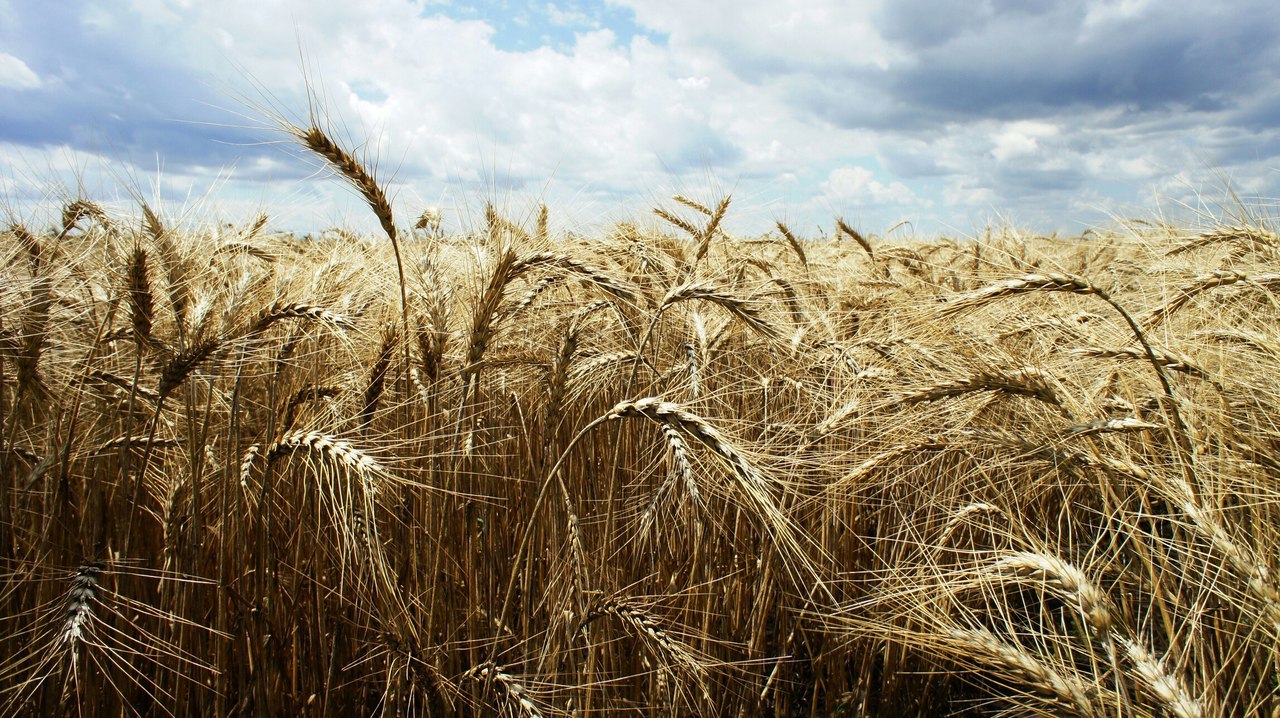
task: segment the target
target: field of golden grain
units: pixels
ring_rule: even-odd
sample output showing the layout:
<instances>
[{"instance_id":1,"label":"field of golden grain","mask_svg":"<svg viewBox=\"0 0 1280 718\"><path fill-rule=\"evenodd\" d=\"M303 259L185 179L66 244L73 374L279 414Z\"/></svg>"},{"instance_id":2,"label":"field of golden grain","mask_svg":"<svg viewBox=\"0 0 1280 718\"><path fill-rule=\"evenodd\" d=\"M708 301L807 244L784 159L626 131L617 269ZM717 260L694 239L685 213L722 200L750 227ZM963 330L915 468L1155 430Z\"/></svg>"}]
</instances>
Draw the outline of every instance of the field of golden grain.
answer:
<instances>
[{"instance_id":1,"label":"field of golden grain","mask_svg":"<svg viewBox=\"0 0 1280 718\"><path fill-rule=\"evenodd\" d=\"M965 240L865 236L841 221L820 241L780 226L766 237L735 237L720 229L731 200L674 198L647 216L586 239L551 235L546 210L515 218L493 208L471 234L443 235L429 213L417 224L396 217L375 177L318 127L293 133L368 203L384 232L300 238L274 232L269 216L244 226L177 224L153 207L108 212L89 198L69 198L53 228L10 223L0 236L0 707L3 715L918 716L942 715L1257 716L1280 711L1280 452L1280 239L1268 222L1244 212L1188 227L1137 219L1068 239L999 229Z\"/></svg>"}]
</instances>

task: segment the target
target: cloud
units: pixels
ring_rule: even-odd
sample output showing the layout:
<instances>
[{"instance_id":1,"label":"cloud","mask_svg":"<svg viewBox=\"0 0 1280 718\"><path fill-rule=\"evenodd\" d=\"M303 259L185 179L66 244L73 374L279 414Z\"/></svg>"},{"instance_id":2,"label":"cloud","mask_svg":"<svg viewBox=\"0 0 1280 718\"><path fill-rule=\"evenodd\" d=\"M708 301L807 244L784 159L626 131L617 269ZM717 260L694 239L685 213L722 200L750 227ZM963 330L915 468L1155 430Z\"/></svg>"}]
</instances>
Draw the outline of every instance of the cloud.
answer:
<instances>
[{"instance_id":1,"label":"cloud","mask_svg":"<svg viewBox=\"0 0 1280 718\"><path fill-rule=\"evenodd\" d=\"M1280 82L1272 70L1280 56L1280 17L1259 0L1207 6L1187 0L979 0L814 0L797 4L751 1L610 0L602 4L513 0L503 6L393 0L303 2L135 0L129 4L54 3L39 11L0 4L0 158L11 163L17 148L68 148L146 173L160 155L174 186L235 164L234 181L313 207L313 165L297 160L264 116L276 113L307 122L307 82L318 95L317 109L348 144L362 147L409 205L504 188L574 195L597 206L645 207L659 186L694 191L711 181L735 188L734 221L750 196L828 221L832 205L856 205L864 223L892 223L905 206L936 215L936 227L954 226L997 208L1053 225L1077 219L1083 202L1112 206L1146 197L1177 171L1210 182L1215 167L1253 189L1280 194Z\"/></svg>"},{"instance_id":2,"label":"cloud","mask_svg":"<svg viewBox=\"0 0 1280 718\"><path fill-rule=\"evenodd\" d=\"M820 184L824 197L834 204L851 204L858 206L870 204L900 206L907 206L925 204L911 189L901 182L894 181L887 184L875 179L874 172L864 167L856 166L836 168L829 173L827 179Z\"/></svg>"},{"instance_id":3,"label":"cloud","mask_svg":"<svg viewBox=\"0 0 1280 718\"><path fill-rule=\"evenodd\" d=\"M20 59L8 53L0 52L0 88L23 90L38 88L42 83L39 77Z\"/></svg>"},{"instance_id":4,"label":"cloud","mask_svg":"<svg viewBox=\"0 0 1280 718\"><path fill-rule=\"evenodd\" d=\"M1160 3L1136 2L1092 2L1062 0L1025 6L1034 10L995 12L990 4L970 22L951 26L949 36L933 44L925 44L892 73L870 79L921 108L973 115L1019 118L1067 108L1129 107L1135 110L1207 106L1270 85L1278 53L1275 41L1280 25L1275 13L1254 2L1235 3L1229 8L1209 10L1202 5L1181 0Z\"/></svg>"},{"instance_id":5,"label":"cloud","mask_svg":"<svg viewBox=\"0 0 1280 718\"><path fill-rule=\"evenodd\" d=\"M994 135L992 154L997 161L1004 162L1012 159L1035 155L1041 149L1040 141L1058 136L1058 128L1051 123L1032 121L1019 121L1006 126Z\"/></svg>"},{"instance_id":6,"label":"cloud","mask_svg":"<svg viewBox=\"0 0 1280 718\"><path fill-rule=\"evenodd\" d=\"M547 3L546 9L549 19L552 24L565 26L581 26L598 27L598 22L584 12L571 9L563 9L554 3Z\"/></svg>"},{"instance_id":7,"label":"cloud","mask_svg":"<svg viewBox=\"0 0 1280 718\"><path fill-rule=\"evenodd\" d=\"M0 86L0 106L4 106L4 140L39 147L73 146L135 159L152 158L158 153L175 164L199 163L217 166L234 160L242 151L230 147L260 139L221 124L193 125L231 118L222 112L219 118L209 106L224 99L206 83L202 73L175 63L181 54L182 41L141 20L133 27L129 16L102 16L90 6L78 7L76 3L54 3L38 13L25 14L0 37L10 47L18 51L40 80L39 87L17 90Z\"/></svg>"},{"instance_id":8,"label":"cloud","mask_svg":"<svg viewBox=\"0 0 1280 718\"><path fill-rule=\"evenodd\" d=\"M690 3L677 0L614 0L616 4L630 8L638 21L669 36L669 43L684 53L716 57L738 75L756 82L767 75L820 69L887 66L898 54L876 29L872 20L882 0L856 2L820 1L799 3L723 0Z\"/></svg>"},{"instance_id":9,"label":"cloud","mask_svg":"<svg viewBox=\"0 0 1280 718\"><path fill-rule=\"evenodd\" d=\"M876 25L885 39L907 47L924 48L935 47L966 33L982 23L985 14L981 4L962 0L899 0L885 4L875 16Z\"/></svg>"}]
</instances>

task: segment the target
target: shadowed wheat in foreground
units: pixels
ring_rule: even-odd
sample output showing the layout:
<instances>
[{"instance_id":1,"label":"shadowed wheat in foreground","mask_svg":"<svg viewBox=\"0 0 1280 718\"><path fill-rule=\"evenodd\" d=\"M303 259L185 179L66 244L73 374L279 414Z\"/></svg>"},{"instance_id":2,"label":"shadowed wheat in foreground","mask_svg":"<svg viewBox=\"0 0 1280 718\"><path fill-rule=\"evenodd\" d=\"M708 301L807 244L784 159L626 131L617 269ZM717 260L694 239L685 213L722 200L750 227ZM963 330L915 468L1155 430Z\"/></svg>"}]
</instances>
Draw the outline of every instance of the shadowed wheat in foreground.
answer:
<instances>
[{"instance_id":1,"label":"shadowed wheat in foreground","mask_svg":"<svg viewBox=\"0 0 1280 718\"><path fill-rule=\"evenodd\" d=\"M1076 240L995 230L977 239L886 241L834 220L836 239L812 241L787 227L754 239L728 233L731 199L675 198L652 217L582 240L552 234L547 211L489 211L469 235L399 226L374 175L316 126L293 134L369 202L384 236L274 234L266 215L239 228L172 225L157 207L106 210L84 197L67 203L53 229L13 220L0 237L0 554L3 558L0 713L35 715L758 715L799 716L920 715L1250 716L1276 714L1280 627L1280 403L1273 378L1280 372L1280 242L1265 221L1240 216L1191 230L1139 221Z\"/></svg>"}]
</instances>

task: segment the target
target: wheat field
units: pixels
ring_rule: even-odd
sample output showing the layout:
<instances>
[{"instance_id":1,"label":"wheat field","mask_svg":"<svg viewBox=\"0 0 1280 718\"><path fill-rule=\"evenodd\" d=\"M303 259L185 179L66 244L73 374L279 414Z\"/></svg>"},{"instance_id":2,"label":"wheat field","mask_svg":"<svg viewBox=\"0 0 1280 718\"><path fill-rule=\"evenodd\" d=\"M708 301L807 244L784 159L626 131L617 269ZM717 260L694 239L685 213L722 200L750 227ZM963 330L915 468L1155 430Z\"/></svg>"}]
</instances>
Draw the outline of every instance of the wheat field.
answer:
<instances>
[{"instance_id":1,"label":"wheat field","mask_svg":"<svg viewBox=\"0 0 1280 718\"><path fill-rule=\"evenodd\" d=\"M1188 226L1132 219L1070 239L995 228L973 239L874 237L837 220L820 241L787 228L749 239L722 230L732 199L678 197L594 237L551 234L547 209L508 214L491 206L471 233L443 234L434 215L403 222L367 166L314 125L291 134L367 202L383 232L298 238L274 231L269 215L242 226L174 222L153 206L109 212L86 196L67 200L53 229L10 222L0 237L0 712L6 715L921 716L937 715L1280 716L1280 391L1280 238L1266 218L1243 211Z\"/></svg>"}]
</instances>

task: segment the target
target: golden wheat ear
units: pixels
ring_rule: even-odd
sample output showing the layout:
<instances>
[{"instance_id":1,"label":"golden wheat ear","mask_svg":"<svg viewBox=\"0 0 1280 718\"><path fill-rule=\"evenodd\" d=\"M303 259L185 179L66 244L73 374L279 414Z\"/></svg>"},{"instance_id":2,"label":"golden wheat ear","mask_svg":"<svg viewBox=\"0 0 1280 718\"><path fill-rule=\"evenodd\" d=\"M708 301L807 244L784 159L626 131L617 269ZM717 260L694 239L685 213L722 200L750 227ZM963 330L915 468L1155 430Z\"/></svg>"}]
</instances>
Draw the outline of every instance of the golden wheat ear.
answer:
<instances>
[{"instance_id":1,"label":"golden wheat ear","mask_svg":"<svg viewBox=\"0 0 1280 718\"><path fill-rule=\"evenodd\" d=\"M140 347L150 345L152 341L152 329L154 321L154 303L149 279L146 252L141 246L135 246L130 260L127 278L127 294L134 339Z\"/></svg>"},{"instance_id":2,"label":"golden wheat ear","mask_svg":"<svg viewBox=\"0 0 1280 718\"><path fill-rule=\"evenodd\" d=\"M370 208L390 242L396 266L400 298L402 336L410 336L408 292L399 236L392 211L392 207L384 190L370 170L357 158L338 144L315 122L305 128L285 122L282 129L296 139L300 145L323 160L356 191ZM403 344L405 365L411 364L407 340Z\"/></svg>"},{"instance_id":3,"label":"golden wheat ear","mask_svg":"<svg viewBox=\"0 0 1280 718\"><path fill-rule=\"evenodd\" d=\"M490 661L475 666L467 671L464 677L473 681L493 686L496 690L499 711L505 715L512 715L524 718L542 718L547 714L526 685L515 675L500 666Z\"/></svg>"}]
</instances>

